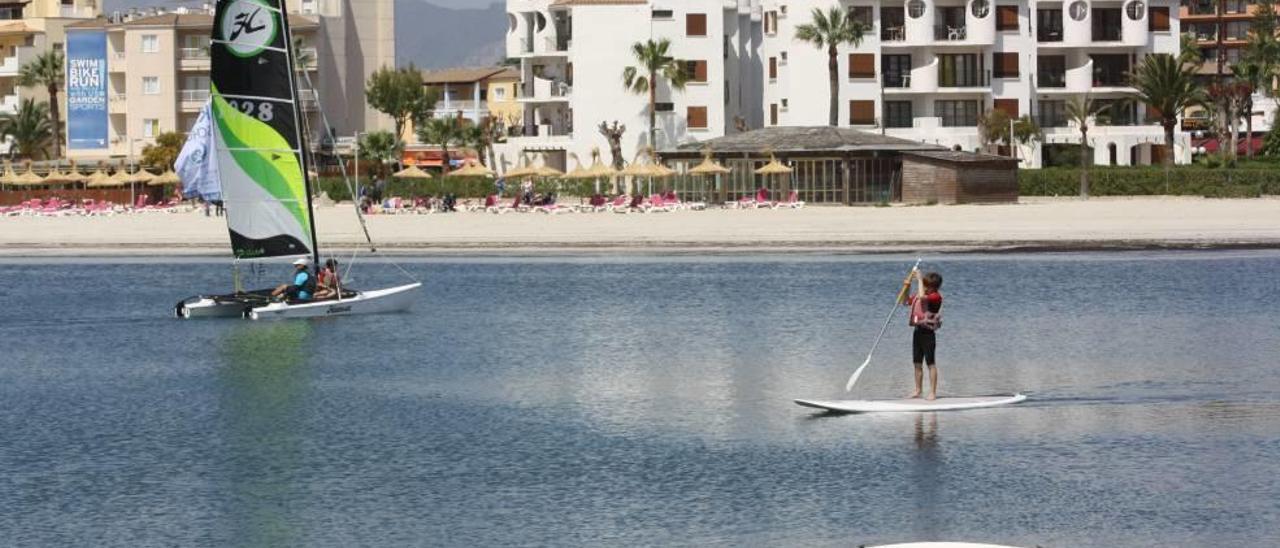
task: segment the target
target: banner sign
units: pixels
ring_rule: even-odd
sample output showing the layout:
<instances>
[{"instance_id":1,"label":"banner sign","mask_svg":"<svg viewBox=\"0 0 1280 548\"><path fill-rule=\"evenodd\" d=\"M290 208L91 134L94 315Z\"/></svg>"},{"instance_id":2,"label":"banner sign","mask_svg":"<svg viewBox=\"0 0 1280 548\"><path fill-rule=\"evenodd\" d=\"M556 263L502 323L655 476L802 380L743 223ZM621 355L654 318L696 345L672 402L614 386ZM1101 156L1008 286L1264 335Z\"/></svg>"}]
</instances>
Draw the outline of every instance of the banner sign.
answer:
<instances>
[{"instance_id":1,"label":"banner sign","mask_svg":"<svg viewBox=\"0 0 1280 548\"><path fill-rule=\"evenodd\" d=\"M107 37L105 31L72 31L67 33L66 60L67 133L69 149L82 150L108 149L108 90Z\"/></svg>"}]
</instances>

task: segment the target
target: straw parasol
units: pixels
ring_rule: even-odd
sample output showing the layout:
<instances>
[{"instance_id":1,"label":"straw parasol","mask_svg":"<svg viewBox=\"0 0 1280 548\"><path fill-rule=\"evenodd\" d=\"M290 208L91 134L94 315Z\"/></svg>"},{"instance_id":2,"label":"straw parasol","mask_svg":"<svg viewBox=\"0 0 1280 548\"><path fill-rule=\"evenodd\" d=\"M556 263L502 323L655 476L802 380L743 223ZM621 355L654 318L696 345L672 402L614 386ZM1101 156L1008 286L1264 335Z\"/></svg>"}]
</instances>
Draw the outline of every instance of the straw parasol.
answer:
<instances>
[{"instance_id":1,"label":"straw parasol","mask_svg":"<svg viewBox=\"0 0 1280 548\"><path fill-rule=\"evenodd\" d=\"M445 176L452 177L492 177L496 174L490 169L477 161L472 161L460 169L450 172Z\"/></svg>"},{"instance_id":2,"label":"straw parasol","mask_svg":"<svg viewBox=\"0 0 1280 548\"><path fill-rule=\"evenodd\" d=\"M37 186L45 184L44 179L34 173L32 166L30 162L26 162L26 171L20 175L17 176L14 182L15 186Z\"/></svg>"},{"instance_id":3,"label":"straw parasol","mask_svg":"<svg viewBox=\"0 0 1280 548\"><path fill-rule=\"evenodd\" d=\"M54 166L50 171L43 179L43 184L56 185L60 185L77 182L68 175L61 172L55 164Z\"/></svg>"},{"instance_id":4,"label":"straw parasol","mask_svg":"<svg viewBox=\"0 0 1280 548\"><path fill-rule=\"evenodd\" d=\"M134 182L142 183L148 186L164 186L162 185L152 185L151 183L156 179L157 175L153 174L144 168L132 175Z\"/></svg>"},{"instance_id":5,"label":"straw parasol","mask_svg":"<svg viewBox=\"0 0 1280 548\"><path fill-rule=\"evenodd\" d=\"M155 176L147 182L147 186L161 186L181 184L181 178L172 170L168 170L163 173Z\"/></svg>"},{"instance_id":6,"label":"straw parasol","mask_svg":"<svg viewBox=\"0 0 1280 548\"><path fill-rule=\"evenodd\" d=\"M411 165L393 174L391 177L405 179L433 179L432 175L422 170L415 165Z\"/></svg>"},{"instance_id":7,"label":"straw parasol","mask_svg":"<svg viewBox=\"0 0 1280 548\"><path fill-rule=\"evenodd\" d=\"M755 171L756 174L765 175L774 175L789 174L793 172L793 169L779 162L776 157L772 153L770 154L771 160L769 163Z\"/></svg>"},{"instance_id":8,"label":"straw parasol","mask_svg":"<svg viewBox=\"0 0 1280 548\"><path fill-rule=\"evenodd\" d=\"M114 174L111 176L113 181L115 181L121 185L129 185L136 182L132 174L128 173L127 169L122 163L116 170Z\"/></svg>"},{"instance_id":9,"label":"straw parasol","mask_svg":"<svg viewBox=\"0 0 1280 548\"><path fill-rule=\"evenodd\" d=\"M703 150L704 159L702 163L690 169L688 174L695 175L699 175L711 177L716 183L716 187L720 186L719 182L720 176L730 173L732 170L713 160L712 156L712 152L709 148Z\"/></svg>"},{"instance_id":10,"label":"straw parasol","mask_svg":"<svg viewBox=\"0 0 1280 548\"><path fill-rule=\"evenodd\" d=\"M103 188L123 186L125 184L115 180L104 172L101 164L96 171L86 178L86 188Z\"/></svg>"},{"instance_id":11,"label":"straw parasol","mask_svg":"<svg viewBox=\"0 0 1280 548\"><path fill-rule=\"evenodd\" d=\"M576 154L570 153L570 155L573 159L576 167L564 175L564 178L577 180L578 179L588 179L592 177L588 174L587 175L588 169L583 166Z\"/></svg>"},{"instance_id":12,"label":"straw parasol","mask_svg":"<svg viewBox=\"0 0 1280 548\"><path fill-rule=\"evenodd\" d=\"M3 175L0 175L0 185L11 186L15 186L17 179L17 175L13 170L11 162L5 160L4 165L4 171Z\"/></svg>"}]
</instances>

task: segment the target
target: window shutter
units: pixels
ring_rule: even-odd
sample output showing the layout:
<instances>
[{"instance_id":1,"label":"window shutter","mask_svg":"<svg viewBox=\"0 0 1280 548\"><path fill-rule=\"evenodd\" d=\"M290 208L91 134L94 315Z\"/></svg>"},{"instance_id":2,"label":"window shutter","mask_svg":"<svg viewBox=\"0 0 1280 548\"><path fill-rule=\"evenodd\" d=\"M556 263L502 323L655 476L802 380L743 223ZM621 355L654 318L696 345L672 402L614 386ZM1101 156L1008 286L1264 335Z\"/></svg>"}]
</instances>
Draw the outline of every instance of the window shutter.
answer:
<instances>
[{"instance_id":1,"label":"window shutter","mask_svg":"<svg viewBox=\"0 0 1280 548\"><path fill-rule=\"evenodd\" d=\"M777 78L778 68L777 57L769 57L769 78L772 80Z\"/></svg>"},{"instance_id":2,"label":"window shutter","mask_svg":"<svg viewBox=\"0 0 1280 548\"><path fill-rule=\"evenodd\" d=\"M693 80L697 82L706 82L708 77L707 72L708 65L706 61L696 61L695 63L693 75Z\"/></svg>"},{"instance_id":3,"label":"window shutter","mask_svg":"<svg viewBox=\"0 0 1280 548\"><path fill-rule=\"evenodd\" d=\"M778 104L774 103L770 105L770 126L778 126Z\"/></svg>"},{"instance_id":4,"label":"window shutter","mask_svg":"<svg viewBox=\"0 0 1280 548\"><path fill-rule=\"evenodd\" d=\"M1149 8L1149 31L1170 31L1169 20L1169 7L1158 7L1154 6Z\"/></svg>"},{"instance_id":5,"label":"window shutter","mask_svg":"<svg viewBox=\"0 0 1280 548\"><path fill-rule=\"evenodd\" d=\"M706 129L708 122L707 107L703 106L691 106L687 108L687 113L688 127L692 129Z\"/></svg>"},{"instance_id":6,"label":"window shutter","mask_svg":"<svg viewBox=\"0 0 1280 548\"><path fill-rule=\"evenodd\" d=\"M850 100L849 105L850 113L849 117L850 125L873 125L875 122L874 112L875 102L872 100Z\"/></svg>"},{"instance_id":7,"label":"window shutter","mask_svg":"<svg viewBox=\"0 0 1280 548\"><path fill-rule=\"evenodd\" d=\"M1015 31L1019 29L1018 6L1014 5L999 5L997 8L997 30L1002 31L1011 30Z\"/></svg>"},{"instance_id":8,"label":"window shutter","mask_svg":"<svg viewBox=\"0 0 1280 548\"><path fill-rule=\"evenodd\" d=\"M993 105L995 110L1003 110L1011 119L1015 119L1019 117L1019 105L1017 99L995 99Z\"/></svg>"},{"instance_id":9,"label":"window shutter","mask_svg":"<svg viewBox=\"0 0 1280 548\"><path fill-rule=\"evenodd\" d=\"M706 14L701 14L691 13L686 15L686 36L707 36L707 18Z\"/></svg>"},{"instance_id":10,"label":"window shutter","mask_svg":"<svg viewBox=\"0 0 1280 548\"><path fill-rule=\"evenodd\" d=\"M874 54L849 54L848 72L850 78L875 78L875 59Z\"/></svg>"},{"instance_id":11,"label":"window shutter","mask_svg":"<svg viewBox=\"0 0 1280 548\"><path fill-rule=\"evenodd\" d=\"M1010 78L1019 76L1019 63L1017 52L1004 53L998 52L994 54L994 75L997 77L1005 77Z\"/></svg>"}]
</instances>

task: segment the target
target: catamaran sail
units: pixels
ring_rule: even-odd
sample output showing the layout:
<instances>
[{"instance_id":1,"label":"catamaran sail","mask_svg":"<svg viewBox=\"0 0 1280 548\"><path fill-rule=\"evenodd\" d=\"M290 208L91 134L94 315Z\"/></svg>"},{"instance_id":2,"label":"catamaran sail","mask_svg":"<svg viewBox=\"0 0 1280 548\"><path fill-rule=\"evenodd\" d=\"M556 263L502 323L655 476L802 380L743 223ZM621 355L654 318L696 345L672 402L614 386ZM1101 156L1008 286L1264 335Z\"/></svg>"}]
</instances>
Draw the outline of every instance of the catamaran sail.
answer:
<instances>
[{"instance_id":1,"label":"catamaran sail","mask_svg":"<svg viewBox=\"0 0 1280 548\"><path fill-rule=\"evenodd\" d=\"M211 92L214 150L234 257L242 259L311 255L318 259L303 138L300 129L301 113L297 99L290 33L283 0L219 0L216 7L211 49Z\"/></svg>"}]
</instances>

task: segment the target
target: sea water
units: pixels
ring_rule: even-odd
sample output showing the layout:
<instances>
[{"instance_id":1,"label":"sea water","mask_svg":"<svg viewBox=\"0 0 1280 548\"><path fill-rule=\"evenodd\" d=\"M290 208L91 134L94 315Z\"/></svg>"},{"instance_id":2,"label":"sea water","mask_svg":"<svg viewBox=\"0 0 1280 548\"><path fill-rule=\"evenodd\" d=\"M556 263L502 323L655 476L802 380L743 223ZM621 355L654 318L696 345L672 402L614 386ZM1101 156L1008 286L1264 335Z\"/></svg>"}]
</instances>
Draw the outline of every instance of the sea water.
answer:
<instances>
[{"instance_id":1,"label":"sea water","mask_svg":"<svg viewBox=\"0 0 1280 548\"><path fill-rule=\"evenodd\" d=\"M793 398L842 398L844 380L867 355L911 257L825 256L442 259L401 261L409 274L427 283L411 313L310 321L174 320L171 306L186 295L230 287L230 268L217 260L8 260L0 272L0 543L15 546L538 546L838 546L924 540L960 540L1047 546L1273 546L1280 542L1280 323L1276 315L1280 254L1272 252L926 256L945 278L946 322L938 338L944 395L1027 391L1032 400L1016 407L931 414L827 416L792 404ZM901 397L910 389L909 329L899 314L853 396ZM361 263L349 280L367 288L397 283L408 276L386 263ZM266 286L286 280L287 265L245 272L246 282Z\"/></svg>"}]
</instances>

